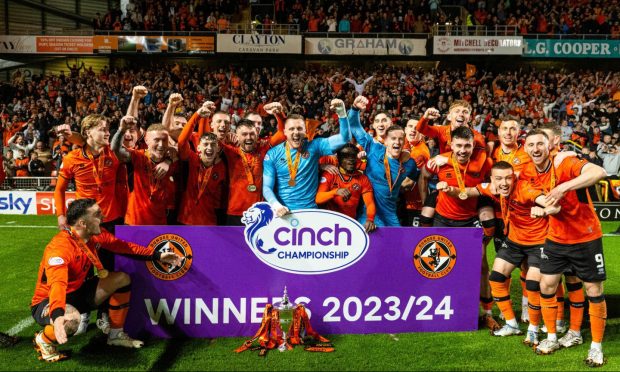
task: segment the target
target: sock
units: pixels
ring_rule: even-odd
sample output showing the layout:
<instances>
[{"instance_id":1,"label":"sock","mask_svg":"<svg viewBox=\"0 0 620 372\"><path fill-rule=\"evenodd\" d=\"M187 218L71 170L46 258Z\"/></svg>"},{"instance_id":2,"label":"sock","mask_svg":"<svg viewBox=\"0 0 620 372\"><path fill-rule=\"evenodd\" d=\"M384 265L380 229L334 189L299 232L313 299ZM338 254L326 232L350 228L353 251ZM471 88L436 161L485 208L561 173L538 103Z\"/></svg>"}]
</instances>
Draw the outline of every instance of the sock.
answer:
<instances>
[{"instance_id":1,"label":"sock","mask_svg":"<svg viewBox=\"0 0 620 372\"><path fill-rule=\"evenodd\" d=\"M510 299L509 287L509 282L506 276L496 271L492 271L489 278L493 299L504 316L507 323L511 320L515 321L515 316Z\"/></svg>"},{"instance_id":2,"label":"sock","mask_svg":"<svg viewBox=\"0 0 620 372\"><path fill-rule=\"evenodd\" d=\"M591 349L597 349L601 351L602 351L602 344L598 342L591 342Z\"/></svg>"},{"instance_id":3,"label":"sock","mask_svg":"<svg viewBox=\"0 0 620 372\"><path fill-rule=\"evenodd\" d=\"M552 341L557 341L557 334L555 333L548 333L548 334L547 338Z\"/></svg>"},{"instance_id":4,"label":"sock","mask_svg":"<svg viewBox=\"0 0 620 372\"><path fill-rule=\"evenodd\" d=\"M541 311L542 317L547 328L548 333L550 338L553 333L555 338L556 331L556 327L557 307L557 299L555 293L551 294L547 294L541 293L540 297L541 301Z\"/></svg>"},{"instance_id":5,"label":"sock","mask_svg":"<svg viewBox=\"0 0 620 372\"><path fill-rule=\"evenodd\" d=\"M109 301L109 309L110 329L122 329L124 325L125 321L129 308L130 290L130 286L126 286L118 289L110 298Z\"/></svg>"},{"instance_id":6,"label":"sock","mask_svg":"<svg viewBox=\"0 0 620 372\"><path fill-rule=\"evenodd\" d=\"M480 297L480 305L482 308L485 314L490 315L492 315L493 299L491 298L484 297Z\"/></svg>"},{"instance_id":7,"label":"sock","mask_svg":"<svg viewBox=\"0 0 620 372\"><path fill-rule=\"evenodd\" d=\"M601 343L603 339L605 328L606 322L607 310L606 303L604 295L594 297L588 297L589 303L589 312L592 338L592 342L597 343Z\"/></svg>"},{"instance_id":8,"label":"sock","mask_svg":"<svg viewBox=\"0 0 620 372\"><path fill-rule=\"evenodd\" d=\"M540 323L541 315L542 317L541 310L541 300L539 291L528 291L528 297L529 301L528 306L528 312L530 324L538 327Z\"/></svg>"},{"instance_id":9,"label":"sock","mask_svg":"<svg viewBox=\"0 0 620 372\"><path fill-rule=\"evenodd\" d=\"M558 310L557 311L556 320L561 321L565 320L564 319L564 289L563 284L561 281L558 286L556 291L557 303Z\"/></svg>"},{"instance_id":10,"label":"sock","mask_svg":"<svg viewBox=\"0 0 620 372\"><path fill-rule=\"evenodd\" d=\"M580 332L583 320L584 311L585 305L585 297L583 289L582 290L583 284L581 283L567 283L568 296L570 303L570 330Z\"/></svg>"},{"instance_id":11,"label":"sock","mask_svg":"<svg viewBox=\"0 0 620 372\"><path fill-rule=\"evenodd\" d=\"M49 344L53 343L57 343L57 340L54 331L54 326L52 325L46 325L41 336L43 340L43 341Z\"/></svg>"},{"instance_id":12,"label":"sock","mask_svg":"<svg viewBox=\"0 0 620 372\"><path fill-rule=\"evenodd\" d=\"M536 325L530 324L528 327L528 331L532 331L533 332L538 333L539 328L538 325Z\"/></svg>"}]
</instances>

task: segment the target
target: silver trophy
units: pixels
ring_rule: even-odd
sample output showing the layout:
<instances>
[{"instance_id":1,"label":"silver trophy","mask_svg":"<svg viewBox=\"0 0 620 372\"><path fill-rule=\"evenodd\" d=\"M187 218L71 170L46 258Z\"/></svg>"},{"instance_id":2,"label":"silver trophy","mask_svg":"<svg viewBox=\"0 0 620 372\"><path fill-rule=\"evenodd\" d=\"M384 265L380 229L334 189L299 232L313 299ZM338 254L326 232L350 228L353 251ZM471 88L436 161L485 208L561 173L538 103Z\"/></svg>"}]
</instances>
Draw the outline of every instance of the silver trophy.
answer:
<instances>
[{"instance_id":1,"label":"silver trophy","mask_svg":"<svg viewBox=\"0 0 620 372\"><path fill-rule=\"evenodd\" d=\"M277 348L282 352L287 350L291 348L287 341L287 333L290 327L293 320L293 317L295 306L296 305L289 301L287 289L285 285L281 302L276 303L274 307L278 310L279 314L279 321L282 332L283 343Z\"/></svg>"}]
</instances>

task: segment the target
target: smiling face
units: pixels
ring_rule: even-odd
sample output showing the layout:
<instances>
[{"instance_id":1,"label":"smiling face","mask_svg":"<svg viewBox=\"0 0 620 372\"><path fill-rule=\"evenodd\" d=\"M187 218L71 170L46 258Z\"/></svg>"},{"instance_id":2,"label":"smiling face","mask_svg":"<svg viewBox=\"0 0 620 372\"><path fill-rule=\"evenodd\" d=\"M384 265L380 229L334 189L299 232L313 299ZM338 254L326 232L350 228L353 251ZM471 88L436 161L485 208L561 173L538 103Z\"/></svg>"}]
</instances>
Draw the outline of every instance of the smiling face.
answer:
<instances>
[{"instance_id":1,"label":"smiling face","mask_svg":"<svg viewBox=\"0 0 620 372\"><path fill-rule=\"evenodd\" d=\"M447 117L450 122L451 130L455 129L462 126L468 126L471 116L471 111L468 106L458 105L454 105L450 110Z\"/></svg>"},{"instance_id":2,"label":"smiling face","mask_svg":"<svg viewBox=\"0 0 620 372\"><path fill-rule=\"evenodd\" d=\"M385 114L383 113L379 113L381 114L376 115L373 122L372 126L375 131L377 137L381 138L385 138L386 132L388 128L392 123L389 117Z\"/></svg>"},{"instance_id":3,"label":"smiling face","mask_svg":"<svg viewBox=\"0 0 620 372\"><path fill-rule=\"evenodd\" d=\"M217 136L219 140L223 140L230 129L230 115L223 113L215 113L211 121L211 126L213 131Z\"/></svg>"},{"instance_id":4,"label":"smiling face","mask_svg":"<svg viewBox=\"0 0 620 372\"><path fill-rule=\"evenodd\" d=\"M526 138L525 145L525 150L532 160L538 170L543 170L547 167L549 159L549 153L550 149L549 140L543 133L530 135Z\"/></svg>"},{"instance_id":5,"label":"smiling face","mask_svg":"<svg viewBox=\"0 0 620 372\"><path fill-rule=\"evenodd\" d=\"M98 124L90 129L86 130L87 140L92 141L92 144L98 146L104 146L109 145L110 132L108 124L106 120L100 120Z\"/></svg>"},{"instance_id":6,"label":"smiling face","mask_svg":"<svg viewBox=\"0 0 620 372\"><path fill-rule=\"evenodd\" d=\"M491 182L500 195L504 197L508 197L512 191L514 183L514 173L513 169L492 169L491 174Z\"/></svg>"},{"instance_id":7,"label":"smiling face","mask_svg":"<svg viewBox=\"0 0 620 372\"><path fill-rule=\"evenodd\" d=\"M236 129L237 140L242 151L249 153L254 151L256 147L258 134L257 136L256 128L244 125L242 126L238 126Z\"/></svg>"},{"instance_id":8,"label":"smiling face","mask_svg":"<svg viewBox=\"0 0 620 372\"><path fill-rule=\"evenodd\" d=\"M306 132L305 123L303 119L289 119L285 122L285 128L284 132L287 142L291 148L297 149L302 146L303 141L306 137Z\"/></svg>"},{"instance_id":9,"label":"smiling face","mask_svg":"<svg viewBox=\"0 0 620 372\"><path fill-rule=\"evenodd\" d=\"M386 148L386 153L391 157L396 159L400 157L404 144L405 137L405 133L402 129L398 128L399 129L393 129L387 132L384 144Z\"/></svg>"},{"instance_id":10,"label":"smiling face","mask_svg":"<svg viewBox=\"0 0 620 372\"><path fill-rule=\"evenodd\" d=\"M416 128L418 121L419 120L413 119L409 119L404 129L406 138L410 143L414 143L419 142L423 138L422 134L417 131Z\"/></svg>"},{"instance_id":11,"label":"smiling face","mask_svg":"<svg viewBox=\"0 0 620 372\"><path fill-rule=\"evenodd\" d=\"M455 155L458 163L461 164L466 164L470 159L473 152L473 146L474 142L473 139L467 139L456 137L452 139L450 147L452 151Z\"/></svg>"},{"instance_id":12,"label":"smiling face","mask_svg":"<svg viewBox=\"0 0 620 372\"><path fill-rule=\"evenodd\" d=\"M215 160L219 151L219 144L217 140L210 138L202 137L197 147L198 152L201 160L204 164L212 164Z\"/></svg>"},{"instance_id":13,"label":"smiling face","mask_svg":"<svg viewBox=\"0 0 620 372\"><path fill-rule=\"evenodd\" d=\"M168 149L169 143L168 144L169 136L166 130L151 130L147 132L145 138L151 158L155 161L162 161Z\"/></svg>"},{"instance_id":14,"label":"smiling face","mask_svg":"<svg viewBox=\"0 0 620 372\"><path fill-rule=\"evenodd\" d=\"M518 135L519 131L519 125L516 121L512 120L502 121L498 130L498 134L501 144L507 147L513 147L517 142Z\"/></svg>"}]
</instances>

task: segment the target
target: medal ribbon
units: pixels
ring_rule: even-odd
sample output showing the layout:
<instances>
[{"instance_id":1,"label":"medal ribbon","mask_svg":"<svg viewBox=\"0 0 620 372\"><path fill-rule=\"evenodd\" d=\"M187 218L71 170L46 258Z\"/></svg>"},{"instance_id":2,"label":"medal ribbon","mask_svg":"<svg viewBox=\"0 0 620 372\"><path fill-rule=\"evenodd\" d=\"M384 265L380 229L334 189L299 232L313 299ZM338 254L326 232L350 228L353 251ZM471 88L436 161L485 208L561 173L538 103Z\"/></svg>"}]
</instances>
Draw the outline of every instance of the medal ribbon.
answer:
<instances>
[{"instance_id":1,"label":"medal ribbon","mask_svg":"<svg viewBox=\"0 0 620 372\"><path fill-rule=\"evenodd\" d=\"M157 179L154 175L154 166L152 165L156 165L151 159L149 152L146 149L145 154L149 161L149 199L153 200L154 199L154 195L160 191L161 179Z\"/></svg>"},{"instance_id":2,"label":"medal ribbon","mask_svg":"<svg viewBox=\"0 0 620 372\"><path fill-rule=\"evenodd\" d=\"M97 256L91 251L79 236L73 228L67 229L69 234L74 240L78 245L81 250L87 257L92 264L96 267L98 272L101 272L105 270L101 262Z\"/></svg>"},{"instance_id":3,"label":"medal ribbon","mask_svg":"<svg viewBox=\"0 0 620 372\"><path fill-rule=\"evenodd\" d=\"M241 148L239 148L238 151L243 163L244 169L249 186L250 185L255 185L254 180L253 169L255 168L256 162L256 157L253 157L251 165L248 161L245 154ZM290 170L290 166L289 164L289 168ZM289 154L290 156L290 151Z\"/></svg>"},{"instance_id":4,"label":"medal ribbon","mask_svg":"<svg viewBox=\"0 0 620 372\"><path fill-rule=\"evenodd\" d=\"M214 166L214 165L207 167L202 162L199 166L198 173L198 181L199 179L198 188L198 195L196 201L198 203L206 188L211 176Z\"/></svg>"},{"instance_id":5,"label":"medal ribbon","mask_svg":"<svg viewBox=\"0 0 620 372\"><path fill-rule=\"evenodd\" d=\"M291 155L290 147L288 142L286 142L285 147L286 151L287 163L291 182L295 182L296 175L298 170L301 156L301 148L297 150L294 163L293 162Z\"/></svg>"},{"instance_id":6,"label":"medal ribbon","mask_svg":"<svg viewBox=\"0 0 620 372\"><path fill-rule=\"evenodd\" d=\"M462 175L460 169L458 162L456 158L456 154L452 153L452 157L451 157L453 168L454 169L460 193L464 193L466 192L466 188L464 180L469 164L469 160L468 162Z\"/></svg>"},{"instance_id":7,"label":"medal ribbon","mask_svg":"<svg viewBox=\"0 0 620 372\"><path fill-rule=\"evenodd\" d=\"M394 187L397 182L399 177L403 171L402 163L399 160L399 165L398 174L396 178L392 184L392 179L390 166L388 157L387 152L386 152L384 156L384 165L386 177L390 193L390 195L392 195L392 191Z\"/></svg>"},{"instance_id":8,"label":"medal ribbon","mask_svg":"<svg viewBox=\"0 0 620 372\"><path fill-rule=\"evenodd\" d=\"M93 176L98 188L98 192L102 193L103 181L103 176L105 164L106 154L105 148L102 152L97 158L94 155L88 148L88 146L85 146L85 157L89 159L91 162L93 170Z\"/></svg>"}]
</instances>

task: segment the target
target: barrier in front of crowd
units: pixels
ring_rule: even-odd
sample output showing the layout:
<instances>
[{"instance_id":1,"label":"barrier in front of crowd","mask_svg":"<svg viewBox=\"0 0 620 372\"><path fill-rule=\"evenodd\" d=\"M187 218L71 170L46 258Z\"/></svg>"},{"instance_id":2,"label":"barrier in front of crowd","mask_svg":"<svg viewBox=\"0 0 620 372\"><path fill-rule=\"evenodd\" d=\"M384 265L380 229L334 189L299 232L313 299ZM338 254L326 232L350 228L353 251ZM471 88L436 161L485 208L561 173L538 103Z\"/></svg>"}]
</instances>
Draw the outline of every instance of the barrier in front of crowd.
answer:
<instances>
[{"instance_id":1,"label":"barrier in front of crowd","mask_svg":"<svg viewBox=\"0 0 620 372\"><path fill-rule=\"evenodd\" d=\"M85 55L117 53L130 55L143 53L154 54L172 54L183 55L225 53L252 54L292 54L349 56L354 55L384 55L406 57L426 57L430 51L434 56L453 55L511 55L532 58L620 58L620 40L610 40L606 35L570 35L574 38L555 38L551 36L544 38L539 35L517 36L505 29L484 33L450 33L443 29L432 36L432 49L426 46L431 34L391 33L354 34L350 33L305 33L301 35L282 33L261 33L248 29L227 33L203 32L108 32L91 36L11 35L0 35L0 54L30 54Z\"/></svg>"},{"instance_id":2,"label":"barrier in front of crowd","mask_svg":"<svg viewBox=\"0 0 620 372\"><path fill-rule=\"evenodd\" d=\"M49 191L45 192L41 191L36 191L4 190L0 192L0 215L56 215L56 210L54 202L53 191ZM65 202L67 206L72 201L76 198L75 192L67 192Z\"/></svg>"},{"instance_id":3,"label":"barrier in front of crowd","mask_svg":"<svg viewBox=\"0 0 620 372\"><path fill-rule=\"evenodd\" d=\"M599 58L603 59L612 58L620 58L620 40L584 39L575 40L569 39L536 39L528 38L524 40L525 44L524 57L533 58Z\"/></svg>"},{"instance_id":4,"label":"barrier in front of crowd","mask_svg":"<svg viewBox=\"0 0 620 372\"><path fill-rule=\"evenodd\" d=\"M321 334L473 331L477 328L482 232L480 228L381 228L368 236L359 223L341 214L322 210L297 211L285 218L271 218L269 207L259 208L255 206L245 214L246 227L152 226L119 226L116 231L119 237L165 252L173 251L185 258L180 267L169 267L159 262L143 261L117 256L116 269L132 276L132 296L126 328L133 336L178 337L228 337L253 335L260 323L265 304L279 301L285 285L293 302L305 304L310 311L313 327Z\"/></svg>"}]
</instances>

